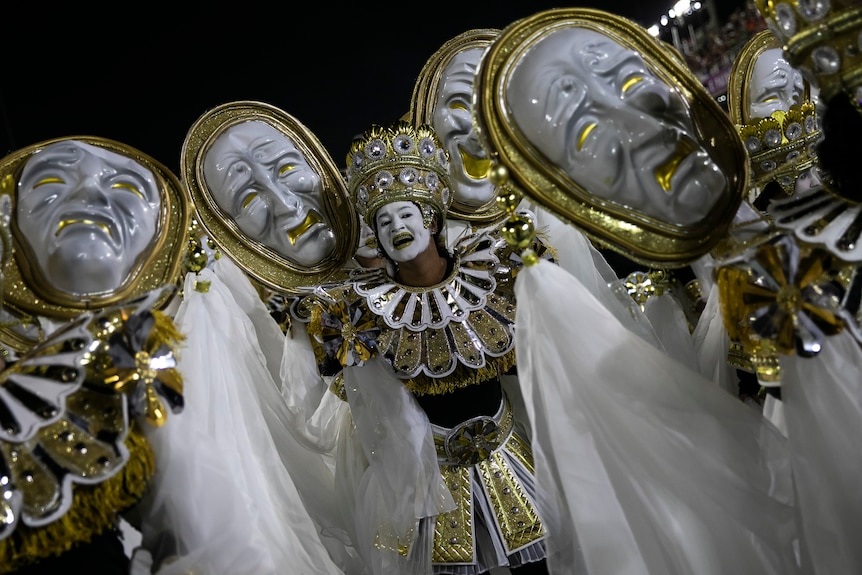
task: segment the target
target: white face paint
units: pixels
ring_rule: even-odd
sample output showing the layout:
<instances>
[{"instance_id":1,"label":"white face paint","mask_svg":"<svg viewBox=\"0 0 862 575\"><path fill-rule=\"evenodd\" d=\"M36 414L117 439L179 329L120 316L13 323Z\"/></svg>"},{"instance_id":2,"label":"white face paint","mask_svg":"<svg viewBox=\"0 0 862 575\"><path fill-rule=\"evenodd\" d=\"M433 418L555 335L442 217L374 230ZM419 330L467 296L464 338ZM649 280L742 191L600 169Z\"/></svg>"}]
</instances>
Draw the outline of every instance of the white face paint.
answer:
<instances>
[{"instance_id":1,"label":"white face paint","mask_svg":"<svg viewBox=\"0 0 862 575\"><path fill-rule=\"evenodd\" d=\"M430 230L424 227L421 211L416 204L410 201L400 201L387 204L378 209L375 215L378 241L381 248L394 261L398 263L410 261L414 259L427 248L432 239Z\"/></svg>"},{"instance_id":2,"label":"white face paint","mask_svg":"<svg viewBox=\"0 0 862 575\"><path fill-rule=\"evenodd\" d=\"M803 103L804 95L804 85L801 73L790 66L789 62L784 57L783 50L779 48L764 50L757 58L752 70L746 94L748 104L749 120L769 117L775 111L787 111L791 105Z\"/></svg>"},{"instance_id":3,"label":"white face paint","mask_svg":"<svg viewBox=\"0 0 862 575\"><path fill-rule=\"evenodd\" d=\"M676 89L659 78L649 67L641 55L599 32L583 28L566 28L552 32L532 46L517 63L512 72L506 95L516 126L540 152L588 192L666 222L684 225L700 222L723 196L728 181L707 151L697 140L689 110L684 99Z\"/></svg>"},{"instance_id":4,"label":"white face paint","mask_svg":"<svg viewBox=\"0 0 862 575\"><path fill-rule=\"evenodd\" d=\"M359 243L356 252L357 256L370 259L379 257L377 240L373 230L370 226L368 226L364 219L360 217L360 234Z\"/></svg>"},{"instance_id":5,"label":"white face paint","mask_svg":"<svg viewBox=\"0 0 862 575\"><path fill-rule=\"evenodd\" d=\"M465 205L479 207L494 199L496 188L487 178L491 162L487 153L481 145L472 120L472 96L474 89L474 76L484 49L474 48L461 51L455 55L442 72L432 116L432 125L449 153L450 161L450 176L455 201Z\"/></svg>"},{"instance_id":6,"label":"white face paint","mask_svg":"<svg viewBox=\"0 0 862 575\"><path fill-rule=\"evenodd\" d=\"M336 246L335 234L321 207L322 189L320 176L312 168L296 145L284 134L262 121L248 121L230 127L221 134L206 153L203 165L206 183L217 204L232 218L243 233L269 247L287 259L301 266L315 266L332 253Z\"/></svg>"},{"instance_id":7,"label":"white face paint","mask_svg":"<svg viewBox=\"0 0 862 575\"><path fill-rule=\"evenodd\" d=\"M128 156L76 140L67 140L52 144L37 152L27 161L18 184L16 221L24 240L33 253L41 273L53 287L73 295L96 295L116 291L128 279L138 259L156 237L160 213L161 199L156 179L149 169Z\"/></svg>"}]
</instances>

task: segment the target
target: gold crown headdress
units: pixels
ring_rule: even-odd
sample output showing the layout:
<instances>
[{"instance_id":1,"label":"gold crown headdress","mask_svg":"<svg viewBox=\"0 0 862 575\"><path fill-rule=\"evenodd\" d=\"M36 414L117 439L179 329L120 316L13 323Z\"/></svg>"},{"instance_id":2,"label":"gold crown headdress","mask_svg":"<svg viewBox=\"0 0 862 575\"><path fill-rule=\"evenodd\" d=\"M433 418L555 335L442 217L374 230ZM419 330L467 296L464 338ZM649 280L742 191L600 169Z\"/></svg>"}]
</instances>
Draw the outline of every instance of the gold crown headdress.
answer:
<instances>
[{"instance_id":1,"label":"gold crown headdress","mask_svg":"<svg viewBox=\"0 0 862 575\"><path fill-rule=\"evenodd\" d=\"M783 44L791 65L801 71L808 80L818 85L821 97L827 102L842 91L847 94L862 113L862 28L862 2L858 0L837 0L814 2L803 0L755 0L756 6L766 21L769 28Z\"/></svg>"},{"instance_id":2,"label":"gold crown headdress","mask_svg":"<svg viewBox=\"0 0 862 575\"><path fill-rule=\"evenodd\" d=\"M739 132L750 158L752 184L761 188L772 181L776 181L788 196L794 193L796 180L801 174L816 164L817 146L820 136L814 105L811 101L800 104L791 106L787 112L777 111L770 116L751 124L738 125Z\"/></svg>"},{"instance_id":3,"label":"gold crown headdress","mask_svg":"<svg viewBox=\"0 0 862 575\"><path fill-rule=\"evenodd\" d=\"M447 153L431 126L426 124L416 127L405 121L400 120L389 127L374 125L352 144L347 157L347 180L349 192L359 213L372 228L376 211L385 204L397 201L414 201L421 204L425 223L429 223L432 216L431 209L435 212L441 225L445 220L451 199L448 171L449 162Z\"/></svg>"},{"instance_id":4,"label":"gold crown headdress","mask_svg":"<svg viewBox=\"0 0 862 575\"><path fill-rule=\"evenodd\" d=\"M796 180L803 172L816 165L817 144L821 136L819 119L816 114L816 107L812 100L809 81L805 80L802 101L790 106L788 110L777 110L767 117L750 117L748 111L748 96L755 65L760 57L768 50L782 48L778 38L769 30L763 30L752 37L742 49L733 64L728 83L728 111L737 128L750 160L752 185L761 190L770 182L776 181L788 196L794 193Z\"/></svg>"}]
</instances>

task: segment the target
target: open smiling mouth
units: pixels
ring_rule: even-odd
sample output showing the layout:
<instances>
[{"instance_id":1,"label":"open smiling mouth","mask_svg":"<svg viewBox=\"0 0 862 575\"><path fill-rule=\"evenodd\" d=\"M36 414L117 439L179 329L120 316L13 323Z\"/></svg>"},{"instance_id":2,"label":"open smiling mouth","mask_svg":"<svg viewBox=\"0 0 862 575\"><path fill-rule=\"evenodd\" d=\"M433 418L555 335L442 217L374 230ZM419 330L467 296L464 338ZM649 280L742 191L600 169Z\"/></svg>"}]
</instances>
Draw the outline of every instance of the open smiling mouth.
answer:
<instances>
[{"instance_id":1,"label":"open smiling mouth","mask_svg":"<svg viewBox=\"0 0 862 575\"><path fill-rule=\"evenodd\" d=\"M107 224L88 219L67 219L60 221L55 232L55 237L59 235L63 229L70 225L81 224L89 226L95 226L103 230L109 237L114 238L110 228Z\"/></svg>"},{"instance_id":2,"label":"open smiling mouth","mask_svg":"<svg viewBox=\"0 0 862 575\"><path fill-rule=\"evenodd\" d=\"M402 232L393 236L392 240L393 246L396 250L400 250L406 247L411 244L413 240L413 236L408 232Z\"/></svg>"},{"instance_id":3,"label":"open smiling mouth","mask_svg":"<svg viewBox=\"0 0 862 575\"><path fill-rule=\"evenodd\" d=\"M671 192L671 181L682 161L697 149L697 143L688 136L683 135L677 142L677 146L673 154L663 163L656 168L654 173L656 180L664 192Z\"/></svg>"},{"instance_id":4,"label":"open smiling mouth","mask_svg":"<svg viewBox=\"0 0 862 575\"><path fill-rule=\"evenodd\" d=\"M322 223L322 220L319 214L315 210L310 210L307 214L303 222L298 226L288 231L287 234L290 244L295 245L298 238L316 224Z\"/></svg>"},{"instance_id":5,"label":"open smiling mouth","mask_svg":"<svg viewBox=\"0 0 862 575\"><path fill-rule=\"evenodd\" d=\"M477 158L471 155L459 146L458 149L465 172L471 179L483 179L487 177L491 164L490 158Z\"/></svg>"}]
</instances>

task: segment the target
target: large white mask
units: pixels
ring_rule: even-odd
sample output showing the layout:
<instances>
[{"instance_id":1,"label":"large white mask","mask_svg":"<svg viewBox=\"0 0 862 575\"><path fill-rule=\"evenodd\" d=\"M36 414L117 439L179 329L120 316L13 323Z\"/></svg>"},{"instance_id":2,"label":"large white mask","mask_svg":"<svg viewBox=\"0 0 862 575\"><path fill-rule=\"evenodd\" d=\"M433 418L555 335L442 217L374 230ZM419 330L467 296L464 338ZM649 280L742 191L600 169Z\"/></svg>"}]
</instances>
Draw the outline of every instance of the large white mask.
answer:
<instances>
[{"instance_id":1,"label":"large white mask","mask_svg":"<svg viewBox=\"0 0 862 575\"><path fill-rule=\"evenodd\" d=\"M421 209L412 201L397 201L383 205L377 210L374 216L378 241L381 248L394 262L401 263L413 260L421 253L427 249L431 239L431 232L424 224Z\"/></svg>"},{"instance_id":2,"label":"large white mask","mask_svg":"<svg viewBox=\"0 0 862 575\"><path fill-rule=\"evenodd\" d=\"M317 265L335 250L336 240L332 227L321 207L322 196L321 178L311 167L305 157L290 138L265 122L255 120L232 125L218 136L204 156L203 168L206 184L217 204L234 220L241 231L296 264L309 267Z\"/></svg>"},{"instance_id":3,"label":"large white mask","mask_svg":"<svg viewBox=\"0 0 862 575\"><path fill-rule=\"evenodd\" d=\"M584 28L565 28L549 33L528 50L512 72L507 98L513 119L528 141L555 165L592 194L660 220L686 226L701 221L712 209L727 187L727 179L713 159L697 140L688 108L682 96L653 72L639 54L602 33Z\"/></svg>"},{"instance_id":4,"label":"large white mask","mask_svg":"<svg viewBox=\"0 0 862 575\"><path fill-rule=\"evenodd\" d=\"M450 161L450 176L455 201L468 206L479 207L494 199L496 188L487 178L490 160L477 135L472 119L474 78L484 48L470 48L457 53L442 72L431 123L449 153Z\"/></svg>"},{"instance_id":5,"label":"large white mask","mask_svg":"<svg viewBox=\"0 0 862 575\"><path fill-rule=\"evenodd\" d=\"M378 246L377 239L372 228L365 222L364 218L359 218L360 232L359 243L356 252L357 256L370 259L379 257Z\"/></svg>"},{"instance_id":6,"label":"large white mask","mask_svg":"<svg viewBox=\"0 0 862 575\"><path fill-rule=\"evenodd\" d=\"M784 56L783 50L780 48L766 49L758 56L752 70L746 94L747 99L749 119L770 117L775 111L782 111L787 112L792 105L802 103L805 98L803 78L800 72L792 67Z\"/></svg>"},{"instance_id":7,"label":"large white mask","mask_svg":"<svg viewBox=\"0 0 862 575\"><path fill-rule=\"evenodd\" d=\"M131 274L137 261L154 239L159 225L161 199L154 173L134 159L103 148L75 140L65 140L47 146L34 154L25 164L18 183L16 221L22 237L34 256L41 274L54 288L74 295L87 296L111 292L121 287Z\"/></svg>"}]
</instances>

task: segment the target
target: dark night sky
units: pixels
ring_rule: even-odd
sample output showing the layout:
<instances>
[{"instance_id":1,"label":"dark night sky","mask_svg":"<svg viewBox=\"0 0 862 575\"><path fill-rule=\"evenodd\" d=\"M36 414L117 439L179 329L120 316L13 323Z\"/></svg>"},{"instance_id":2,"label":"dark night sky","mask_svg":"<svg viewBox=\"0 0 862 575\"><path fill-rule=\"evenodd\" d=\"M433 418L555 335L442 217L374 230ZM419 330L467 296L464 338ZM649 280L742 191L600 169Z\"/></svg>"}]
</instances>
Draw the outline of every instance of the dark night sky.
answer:
<instances>
[{"instance_id":1,"label":"dark night sky","mask_svg":"<svg viewBox=\"0 0 862 575\"><path fill-rule=\"evenodd\" d=\"M224 3L175 1L143 4L112 3L110 8L81 8L85 3L68 2L52 8L41 2L18 3L16 18L5 17L2 38L5 56L0 89L0 155L56 136L93 135L118 140L144 151L177 172L183 139L194 121L210 107L234 100L261 100L290 113L314 132L340 166L352 138L373 123L388 124L406 113L415 80L427 58L448 39L472 28L503 28L512 21L561 4L528 0L516 3L489 3L431 2L407 4L395 11L399 4L302 2L270 2L242 1L225 10ZM578 2L576 6L606 9L647 26L672 5L672 0L609 1ZM742 2L716 0L721 15Z\"/></svg>"}]
</instances>

